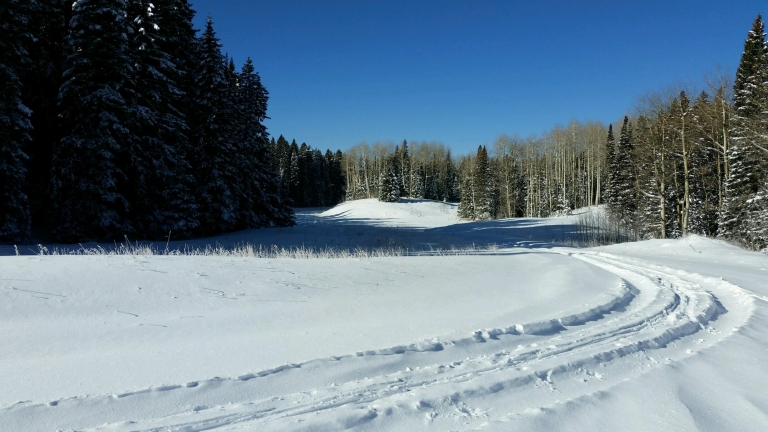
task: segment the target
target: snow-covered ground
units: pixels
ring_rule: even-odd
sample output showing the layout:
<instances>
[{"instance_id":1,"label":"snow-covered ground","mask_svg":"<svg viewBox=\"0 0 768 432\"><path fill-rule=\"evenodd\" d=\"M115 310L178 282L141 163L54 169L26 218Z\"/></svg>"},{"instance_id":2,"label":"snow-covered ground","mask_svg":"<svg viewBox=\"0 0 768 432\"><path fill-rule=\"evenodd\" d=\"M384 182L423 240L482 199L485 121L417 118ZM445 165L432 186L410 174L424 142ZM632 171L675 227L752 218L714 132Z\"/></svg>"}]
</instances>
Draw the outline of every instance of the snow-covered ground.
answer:
<instances>
[{"instance_id":1,"label":"snow-covered ground","mask_svg":"<svg viewBox=\"0 0 768 432\"><path fill-rule=\"evenodd\" d=\"M768 430L768 257L697 236L581 249L562 246L573 236L575 217L458 223L455 205L413 199L392 205L366 199L327 209L302 210L295 228L248 231L195 242L169 242L168 249L201 248L208 243L226 248L244 244L342 249L400 247L418 256L325 259L253 258L238 256L89 255L70 256L34 255L36 247L0 249L0 317L0 431L165 431L252 430L256 431L417 430L638 430Z\"/></svg>"}]
</instances>

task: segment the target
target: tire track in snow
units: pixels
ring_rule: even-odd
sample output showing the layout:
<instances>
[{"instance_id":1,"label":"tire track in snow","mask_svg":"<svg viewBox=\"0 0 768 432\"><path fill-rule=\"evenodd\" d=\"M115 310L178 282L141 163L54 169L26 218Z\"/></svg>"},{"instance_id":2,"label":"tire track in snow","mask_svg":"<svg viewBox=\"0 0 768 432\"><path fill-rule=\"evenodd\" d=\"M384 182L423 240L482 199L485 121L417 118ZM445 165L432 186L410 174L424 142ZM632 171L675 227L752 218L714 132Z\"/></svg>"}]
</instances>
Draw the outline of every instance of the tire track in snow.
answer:
<instances>
[{"instance_id":1,"label":"tire track in snow","mask_svg":"<svg viewBox=\"0 0 768 432\"><path fill-rule=\"evenodd\" d=\"M712 331L711 323L724 315L731 318L721 326L735 328L749 317L752 298L726 282L701 279L708 288L715 288L727 300L725 305L689 277L649 268L645 265L604 254L584 253L573 256L622 277L625 283L620 295L603 304L583 312L545 321L478 331L466 338L450 341L431 341L284 366L233 378L195 382L194 386L167 386L123 394L105 403L106 395L55 401L55 407L32 405L10 407L5 414L41 415L42 411L71 409L74 413L106 405L112 411L116 402L127 401L137 422L115 423L116 418L92 430L193 431L237 427L255 427L259 430L291 429L292 422L301 420L329 430L352 428L371 421L384 421L394 413L424 416L426 423L453 417L464 419L485 419L489 414L471 408L469 404L491 397L525 399L525 395L533 394L534 406L547 406L557 400L570 399L611 386L625 377L610 377L611 371L617 370L633 356L646 359L640 372L694 353L669 346L705 329L710 342L697 345L700 350L728 336L723 332ZM342 384L316 385L318 380L308 380L303 390L286 386L279 391L248 394L246 386L258 387L262 384L279 384L283 374L319 374L323 381ZM194 400L232 400L233 389L242 399L233 403L193 404ZM141 407L145 404L171 406L176 412L162 412ZM568 377L575 377L597 384L587 387L573 386ZM556 394L557 398L540 397L541 390ZM173 399L174 403L158 404L157 397ZM531 407L518 402L518 412ZM663 349L658 360L651 357Z\"/></svg>"}]
</instances>

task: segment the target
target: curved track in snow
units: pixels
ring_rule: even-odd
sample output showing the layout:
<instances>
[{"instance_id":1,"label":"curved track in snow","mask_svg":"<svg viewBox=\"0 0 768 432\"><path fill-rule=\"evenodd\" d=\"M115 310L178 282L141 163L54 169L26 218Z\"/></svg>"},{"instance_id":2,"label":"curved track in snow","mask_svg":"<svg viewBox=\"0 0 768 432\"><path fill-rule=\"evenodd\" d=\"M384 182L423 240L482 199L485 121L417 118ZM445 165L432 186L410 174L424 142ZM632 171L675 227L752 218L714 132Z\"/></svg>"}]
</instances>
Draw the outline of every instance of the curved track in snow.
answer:
<instances>
[{"instance_id":1,"label":"curved track in snow","mask_svg":"<svg viewBox=\"0 0 768 432\"><path fill-rule=\"evenodd\" d=\"M288 365L231 378L219 378L155 388L132 393L66 399L46 405L29 405L7 408L4 416L15 419L22 426L25 418L66 420L78 430L101 431L123 430L140 431L266 430L336 430L375 427L394 430L445 429L472 429L504 421L606 389L665 364L681 360L728 337L748 320L754 307L754 299L742 289L724 281L676 271L661 270L641 262L601 253L575 253L570 255L619 276L623 282L622 290L607 303L577 313L532 323L510 323L510 327L480 330L457 340L434 340ZM508 423L504 430L514 429L514 423Z\"/></svg>"}]
</instances>

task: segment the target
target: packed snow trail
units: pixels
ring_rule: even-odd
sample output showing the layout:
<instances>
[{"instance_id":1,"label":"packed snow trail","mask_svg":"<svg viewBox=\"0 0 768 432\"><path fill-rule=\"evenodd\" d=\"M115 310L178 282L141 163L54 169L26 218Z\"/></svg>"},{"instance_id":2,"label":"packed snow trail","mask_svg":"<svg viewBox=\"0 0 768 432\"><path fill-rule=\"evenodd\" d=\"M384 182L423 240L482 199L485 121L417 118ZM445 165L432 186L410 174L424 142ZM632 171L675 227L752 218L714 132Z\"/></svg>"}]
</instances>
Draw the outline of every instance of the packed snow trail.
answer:
<instances>
[{"instance_id":1,"label":"packed snow trail","mask_svg":"<svg viewBox=\"0 0 768 432\"><path fill-rule=\"evenodd\" d=\"M514 324L505 328L483 329L462 339L422 341L413 344L293 364L230 378L217 378L150 389L131 393L68 399L45 405L10 407L3 417L16 417L18 422L5 423L23 428L24 419L35 418L37 422L65 424L75 430L199 431L206 430L334 430L372 427L385 430L475 428L505 420L609 388L662 365L669 364L715 344L737 330L750 316L754 299L735 286L721 281L696 281L688 277L652 269L640 263L602 253L571 253L572 257L609 271L622 279L623 287L612 300L589 310L532 323ZM113 418L112 412L129 412L132 418Z\"/></svg>"}]
</instances>

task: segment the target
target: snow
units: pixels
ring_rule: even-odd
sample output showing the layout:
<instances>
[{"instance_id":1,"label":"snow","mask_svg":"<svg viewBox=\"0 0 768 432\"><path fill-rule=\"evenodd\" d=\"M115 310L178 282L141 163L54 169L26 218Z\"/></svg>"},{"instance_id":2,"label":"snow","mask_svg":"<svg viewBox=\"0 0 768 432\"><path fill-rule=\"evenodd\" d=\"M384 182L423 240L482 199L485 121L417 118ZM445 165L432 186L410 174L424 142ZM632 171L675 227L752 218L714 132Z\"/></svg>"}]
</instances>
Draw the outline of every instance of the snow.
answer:
<instances>
[{"instance_id":1,"label":"snow","mask_svg":"<svg viewBox=\"0 0 768 432\"><path fill-rule=\"evenodd\" d=\"M0 293L0 431L62 430L66 431L339 430L533 430L768 430L768 257L698 236L589 248L566 247L577 216L459 223L454 205L427 200L402 200L398 203L359 200L328 209L300 210L297 227L247 231L186 244L187 248L249 244L343 248L400 246L410 251L403 257L303 259L220 256L109 255L32 255L37 247L20 246L21 256L11 247L0 248ZM186 243L171 241L167 247L183 249Z\"/></svg>"},{"instance_id":2,"label":"snow","mask_svg":"<svg viewBox=\"0 0 768 432\"><path fill-rule=\"evenodd\" d=\"M397 205L372 199L359 200L342 204L320 213L319 216L325 219L339 219L348 221L364 221L368 224L376 226L397 226L421 228L433 228L453 225L459 221L456 212L457 205L430 200L401 198Z\"/></svg>"}]
</instances>

